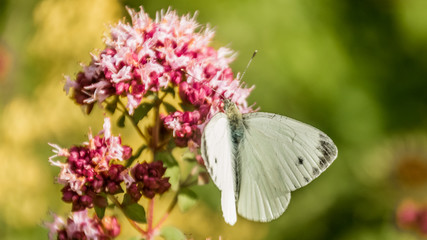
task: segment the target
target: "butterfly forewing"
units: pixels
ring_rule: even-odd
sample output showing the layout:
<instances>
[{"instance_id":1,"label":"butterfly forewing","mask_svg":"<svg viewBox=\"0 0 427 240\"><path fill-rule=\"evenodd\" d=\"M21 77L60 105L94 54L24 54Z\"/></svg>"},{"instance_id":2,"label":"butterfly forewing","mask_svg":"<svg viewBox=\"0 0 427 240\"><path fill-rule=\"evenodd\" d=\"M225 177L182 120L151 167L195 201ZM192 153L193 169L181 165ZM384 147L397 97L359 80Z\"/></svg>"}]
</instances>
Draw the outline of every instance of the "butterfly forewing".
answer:
<instances>
[{"instance_id":1,"label":"butterfly forewing","mask_svg":"<svg viewBox=\"0 0 427 240\"><path fill-rule=\"evenodd\" d=\"M285 189L292 191L306 185L318 176L334 161L337 156L337 148L331 139L321 131L309 125L290 118L270 113L257 112L243 115L245 128L244 144L258 144L257 148L266 153L261 160L263 168L270 177L276 180L279 175L285 185Z\"/></svg>"},{"instance_id":2,"label":"butterfly forewing","mask_svg":"<svg viewBox=\"0 0 427 240\"><path fill-rule=\"evenodd\" d=\"M231 135L228 118L224 113L217 113L209 122L206 126L202 136L201 149L202 156L205 162L206 167L214 183L221 191L221 202L223 214L225 221L233 226L237 219L236 211L235 180L235 171L233 167L234 158L232 149L233 147L231 140Z\"/></svg>"},{"instance_id":3,"label":"butterfly forewing","mask_svg":"<svg viewBox=\"0 0 427 240\"><path fill-rule=\"evenodd\" d=\"M238 210L239 214L251 220L262 221L270 221L278 217L285 211L290 199L290 192L308 184L329 166L337 156L337 149L332 140L319 130L311 126L289 118L275 114L258 112L243 115L245 132L239 151L241 162L241 185L238 203Z\"/></svg>"}]
</instances>

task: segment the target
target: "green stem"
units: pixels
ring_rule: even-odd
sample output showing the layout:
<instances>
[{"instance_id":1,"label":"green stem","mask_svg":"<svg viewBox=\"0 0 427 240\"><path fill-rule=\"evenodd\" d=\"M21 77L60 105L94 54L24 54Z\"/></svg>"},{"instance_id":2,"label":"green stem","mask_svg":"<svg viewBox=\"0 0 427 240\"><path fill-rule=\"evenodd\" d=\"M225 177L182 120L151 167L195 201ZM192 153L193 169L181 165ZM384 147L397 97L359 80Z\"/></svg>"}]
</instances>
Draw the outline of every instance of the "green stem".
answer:
<instances>
[{"instance_id":1,"label":"green stem","mask_svg":"<svg viewBox=\"0 0 427 240\"><path fill-rule=\"evenodd\" d=\"M159 140L160 119L159 106L160 108L161 101L157 101L155 106L154 109L154 126L152 134L152 144L153 162L155 159L155 155L157 151Z\"/></svg>"},{"instance_id":2,"label":"green stem","mask_svg":"<svg viewBox=\"0 0 427 240\"><path fill-rule=\"evenodd\" d=\"M158 98L156 98L154 108L154 125L152 135L152 142L151 146L153 155L153 162L155 159L155 155L159 147L161 146L159 142L160 126L160 106L162 103L167 94L165 93L162 97Z\"/></svg>"},{"instance_id":3,"label":"green stem","mask_svg":"<svg viewBox=\"0 0 427 240\"><path fill-rule=\"evenodd\" d=\"M118 99L118 101L117 101L122 108L123 108L123 112L128 119L129 119L139 135L143 138L143 140L147 142L148 144L148 140L147 137L143 134L141 130L138 126L136 122L134 121L132 117L128 112L125 105Z\"/></svg>"},{"instance_id":4,"label":"green stem","mask_svg":"<svg viewBox=\"0 0 427 240\"><path fill-rule=\"evenodd\" d=\"M153 161L155 161L155 159L156 153L159 147L160 122L160 106L162 102L162 101L165 96L161 97L163 98L158 98L155 100L154 111L154 126L152 132L151 144L148 144L151 146L153 157ZM154 208L154 199L149 199L148 205L147 220L147 240L150 240L154 238L154 233L156 229L156 227L153 228Z\"/></svg>"},{"instance_id":5,"label":"green stem","mask_svg":"<svg viewBox=\"0 0 427 240\"><path fill-rule=\"evenodd\" d=\"M171 203L165 213L161 219L154 228L154 229L158 229L164 222L168 217L176 205L178 201L178 196L180 189L181 189L185 187L191 186L197 183L197 179L192 181L191 180L191 175L189 175L181 184L180 182L179 188L174 197Z\"/></svg>"},{"instance_id":6,"label":"green stem","mask_svg":"<svg viewBox=\"0 0 427 240\"><path fill-rule=\"evenodd\" d=\"M135 222L130 219L128 219L131 225L150 240L154 237L155 230L159 228L167 218L176 205L178 200L178 191L175 195L173 199L166 212L159 222L153 228L154 210L154 199L149 199L148 205L147 218L147 231L145 231L138 226ZM166 92L162 97L156 99L154 107L154 125L152 135L151 144L150 144L153 155L153 161L155 160L155 156L157 151L159 147L166 143L162 142L161 144L159 140L160 128L160 106L167 94ZM123 108L123 112L128 119L129 119L140 136L149 144L148 140L142 132L126 109L125 105L118 98L117 103ZM189 186L197 182L197 180L189 182L191 176L188 176L187 179L180 184L180 188L183 187ZM124 214L124 211L122 207L115 197L109 195L109 197L121 210Z\"/></svg>"}]
</instances>

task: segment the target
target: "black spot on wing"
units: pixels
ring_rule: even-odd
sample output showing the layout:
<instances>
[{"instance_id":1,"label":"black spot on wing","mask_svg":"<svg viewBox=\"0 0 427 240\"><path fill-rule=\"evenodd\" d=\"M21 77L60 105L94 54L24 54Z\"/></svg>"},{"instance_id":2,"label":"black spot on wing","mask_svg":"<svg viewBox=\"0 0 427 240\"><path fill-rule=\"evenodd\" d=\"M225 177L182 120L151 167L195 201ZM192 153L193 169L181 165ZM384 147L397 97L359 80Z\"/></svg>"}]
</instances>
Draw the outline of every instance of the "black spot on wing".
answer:
<instances>
[{"instance_id":1,"label":"black spot on wing","mask_svg":"<svg viewBox=\"0 0 427 240\"><path fill-rule=\"evenodd\" d=\"M333 147L329 142L321 140L320 142L322 153L325 155L332 155L333 151Z\"/></svg>"},{"instance_id":2,"label":"black spot on wing","mask_svg":"<svg viewBox=\"0 0 427 240\"><path fill-rule=\"evenodd\" d=\"M217 164L217 158L215 158L215 164Z\"/></svg>"},{"instance_id":3,"label":"black spot on wing","mask_svg":"<svg viewBox=\"0 0 427 240\"><path fill-rule=\"evenodd\" d=\"M304 163L304 159L302 157L298 157L298 164L300 164L300 165Z\"/></svg>"},{"instance_id":4,"label":"black spot on wing","mask_svg":"<svg viewBox=\"0 0 427 240\"><path fill-rule=\"evenodd\" d=\"M336 154L336 148L330 141L326 140L321 140L319 141L319 145L317 148L320 152L323 155L318 157L322 157L328 162L329 162L335 158Z\"/></svg>"},{"instance_id":5,"label":"black spot on wing","mask_svg":"<svg viewBox=\"0 0 427 240\"><path fill-rule=\"evenodd\" d=\"M308 183L310 179L306 177L304 177L304 180Z\"/></svg>"},{"instance_id":6,"label":"black spot on wing","mask_svg":"<svg viewBox=\"0 0 427 240\"><path fill-rule=\"evenodd\" d=\"M314 167L313 170L313 175L315 176L319 175L320 172L318 168Z\"/></svg>"},{"instance_id":7,"label":"black spot on wing","mask_svg":"<svg viewBox=\"0 0 427 240\"><path fill-rule=\"evenodd\" d=\"M327 165L327 161L325 157L321 156L319 158L319 165L322 170L326 168L328 164Z\"/></svg>"}]
</instances>

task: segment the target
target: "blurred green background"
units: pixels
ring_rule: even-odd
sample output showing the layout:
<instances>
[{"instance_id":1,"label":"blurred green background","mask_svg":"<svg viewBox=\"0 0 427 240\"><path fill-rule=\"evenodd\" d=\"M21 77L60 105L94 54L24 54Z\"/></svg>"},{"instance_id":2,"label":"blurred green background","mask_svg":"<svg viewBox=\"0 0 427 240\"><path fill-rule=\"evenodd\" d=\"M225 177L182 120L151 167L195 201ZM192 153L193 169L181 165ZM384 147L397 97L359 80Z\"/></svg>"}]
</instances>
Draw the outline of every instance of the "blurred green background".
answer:
<instances>
[{"instance_id":1,"label":"blurred green background","mask_svg":"<svg viewBox=\"0 0 427 240\"><path fill-rule=\"evenodd\" d=\"M213 45L217 47L226 45L240 54L232 66L235 73L243 71L255 48L258 52L243 81L256 86L249 99L249 103L255 103L264 111L278 113L306 122L321 129L333 138L339 149L338 159L322 176L308 186L293 193L289 208L279 219L267 224L250 222L240 218L234 227L227 226L221 217L219 191L211 185L195 188L203 200L189 212L182 215L176 208L166 224L176 226L195 239L203 239L207 237L229 239L419 239L418 233L398 229L394 211L405 198L427 203L427 136L427 0L362 0L354 1L332 0L315 1L307 0L282 0L248 1L226 0L183 1L147 0L143 1L121 0L0 0L0 239L47 239L47 230L41 227L43 221L50 220L49 211L66 214L70 207L60 202L60 186L53 184L59 169L49 166L47 159L52 153L47 141L66 146L84 141L89 127L96 133L101 129L103 114L98 110L88 117L63 93L64 75L75 75L80 69L79 62L89 63L89 52L96 48L103 49L102 36L108 31L108 26L127 16L124 5L137 8L142 4L153 18L155 12L170 6L181 14L199 11L198 22L215 27L216 35ZM134 234L124 221L122 240ZM125 144L132 141L123 132Z\"/></svg>"}]
</instances>

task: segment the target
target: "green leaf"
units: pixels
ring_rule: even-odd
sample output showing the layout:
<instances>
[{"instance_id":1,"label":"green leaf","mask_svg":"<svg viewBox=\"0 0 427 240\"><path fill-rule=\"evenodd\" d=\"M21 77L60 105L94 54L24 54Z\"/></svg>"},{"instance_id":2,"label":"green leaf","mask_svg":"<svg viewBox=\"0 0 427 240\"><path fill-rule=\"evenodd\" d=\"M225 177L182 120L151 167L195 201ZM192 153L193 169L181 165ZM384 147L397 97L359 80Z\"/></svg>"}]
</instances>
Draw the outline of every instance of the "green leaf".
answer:
<instances>
[{"instance_id":1,"label":"green leaf","mask_svg":"<svg viewBox=\"0 0 427 240\"><path fill-rule=\"evenodd\" d=\"M173 138L170 138L172 139L168 142L167 146L167 150L166 151L172 152L172 151L176 146L175 142Z\"/></svg>"},{"instance_id":2,"label":"green leaf","mask_svg":"<svg viewBox=\"0 0 427 240\"><path fill-rule=\"evenodd\" d=\"M173 191L177 191L179 188L180 173L180 169L178 165L175 165L167 167L164 175L165 177L169 177L169 183L171 184L171 188Z\"/></svg>"},{"instance_id":3,"label":"green leaf","mask_svg":"<svg viewBox=\"0 0 427 240\"><path fill-rule=\"evenodd\" d=\"M106 208L105 207L101 208L101 207L94 206L95 211L97 216L98 216L99 219L102 219L104 217Z\"/></svg>"},{"instance_id":4,"label":"green leaf","mask_svg":"<svg viewBox=\"0 0 427 240\"><path fill-rule=\"evenodd\" d=\"M177 191L179 188L180 171L179 166L177 161L170 152L164 151L160 152L156 152L155 160L161 160L164 164L166 167L165 177L170 177L169 182L171 185L172 190Z\"/></svg>"},{"instance_id":5,"label":"green leaf","mask_svg":"<svg viewBox=\"0 0 427 240\"><path fill-rule=\"evenodd\" d=\"M152 109L153 105L152 103L142 103L136 108L133 115L133 119L135 123L137 123L146 116L151 109Z\"/></svg>"},{"instance_id":6,"label":"green leaf","mask_svg":"<svg viewBox=\"0 0 427 240\"><path fill-rule=\"evenodd\" d=\"M179 104L184 111L194 111L194 106L189 104L183 103L181 103Z\"/></svg>"},{"instance_id":7,"label":"green leaf","mask_svg":"<svg viewBox=\"0 0 427 240\"><path fill-rule=\"evenodd\" d=\"M162 90L166 93L170 93L174 98L175 96L175 89L173 87L169 87L165 89Z\"/></svg>"},{"instance_id":8,"label":"green leaf","mask_svg":"<svg viewBox=\"0 0 427 240\"><path fill-rule=\"evenodd\" d=\"M147 147L147 145L141 145L143 146L139 147L137 151L128 159L126 164L124 165L127 167L131 166L135 159L136 160L141 155L142 151L146 149Z\"/></svg>"},{"instance_id":9,"label":"green leaf","mask_svg":"<svg viewBox=\"0 0 427 240\"><path fill-rule=\"evenodd\" d=\"M185 152L182 156L182 159L185 161L191 162L195 162L196 161L195 154L190 152L191 151L189 151Z\"/></svg>"},{"instance_id":10,"label":"green leaf","mask_svg":"<svg viewBox=\"0 0 427 240\"><path fill-rule=\"evenodd\" d=\"M117 126L121 128L125 127L125 118L126 118L125 114L122 114L119 118L117 122Z\"/></svg>"},{"instance_id":11,"label":"green leaf","mask_svg":"<svg viewBox=\"0 0 427 240\"><path fill-rule=\"evenodd\" d=\"M109 112L113 114L114 114L115 111L117 107L118 97L115 97L114 100L106 105L105 109Z\"/></svg>"},{"instance_id":12,"label":"green leaf","mask_svg":"<svg viewBox=\"0 0 427 240\"><path fill-rule=\"evenodd\" d=\"M146 223L146 218L145 211L144 207L140 205L137 203L132 203L130 204L124 205L122 206L125 214L126 214L126 216L132 220L133 220L140 223Z\"/></svg>"},{"instance_id":13,"label":"green leaf","mask_svg":"<svg viewBox=\"0 0 427 240\"><path fill-rule=\"evenodd\" d=\"M167 102L165 102L161 103L165 106L167 112L170 113L176 112L177 110L174 106Z\"/></svg>"},{"instance_id":14,"label":"green leaf","mask_svg":"<svg viewBox=\"0 0 427 240\"><path fill-rule=\"evenodd\" d=\"M197 196L194 192L187 188L186 189L182 189L178 195L178 205L181 211L184 212L188 211L191 208L197 203Z\"/></svg>"},{"instance_id":15,"label":"green leaf","mask_svg":"<svg viewBox=\"0 0 427 240\"><path fill-rule=\"evenodd\" d=\"M160 234L166 240L185 240L186 238L184 234L178 229L174 227L170 226L166 226L162 228Z\"/></svg>"},{"instance_id":16,"label":"green leaf","mask_svg":"<svg viewBox=\"0 0 427 240\"><path fill-rule=\"evenodd\" d=\"M170 152L164 151L160 152L157 152L155 158L155 160L160 160L164 162L167 167L169 167L173 166L178 165L178 163L177 161Z\"/></svg>"},{"instance_id":17,"label":"green leaf","mask_svg":"<svg viewBox=\"0 0 427 240\"><path fill-rule=\"evenodd\" d=\"M121 202L122 207L135 203L129 194L125 193L123 199L122 204Z\"/></svg>"}]
</instances>

